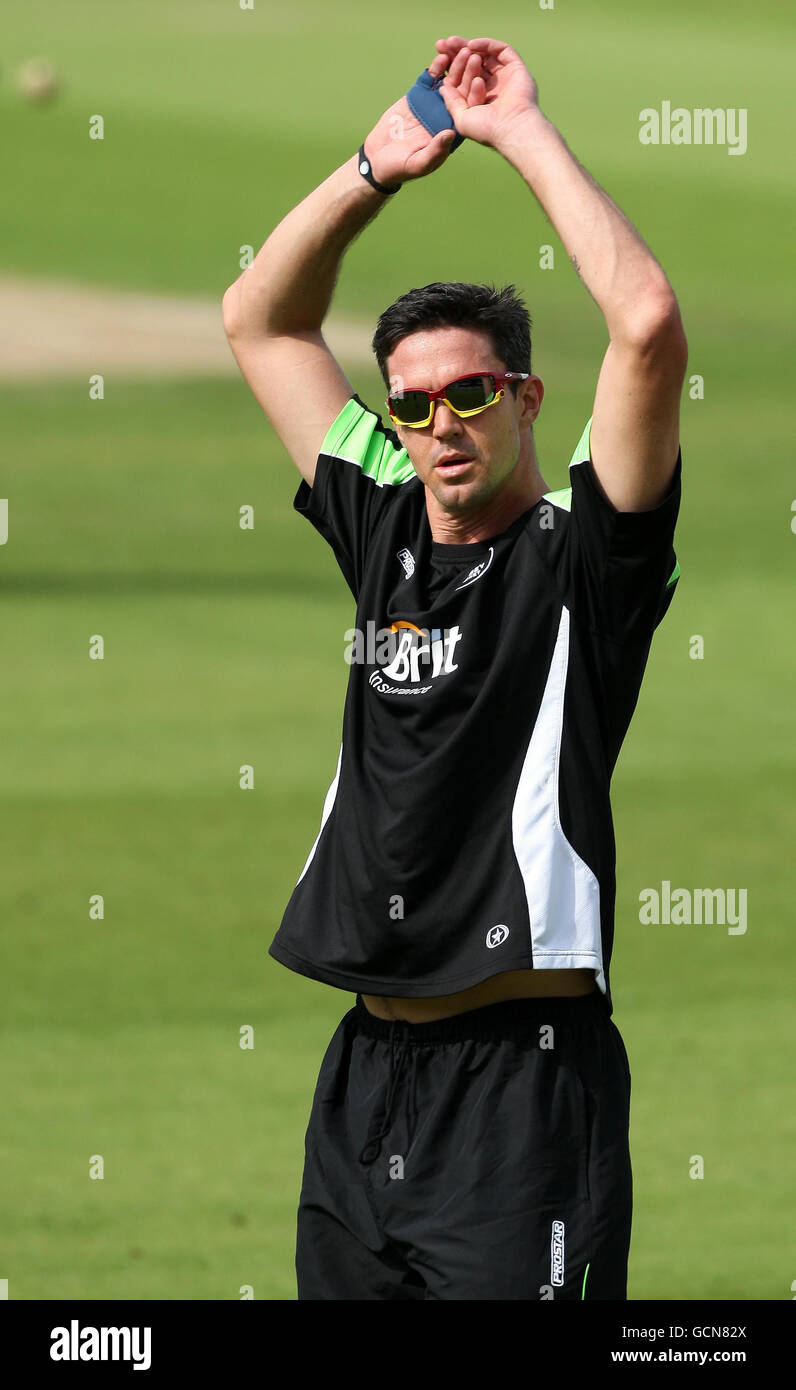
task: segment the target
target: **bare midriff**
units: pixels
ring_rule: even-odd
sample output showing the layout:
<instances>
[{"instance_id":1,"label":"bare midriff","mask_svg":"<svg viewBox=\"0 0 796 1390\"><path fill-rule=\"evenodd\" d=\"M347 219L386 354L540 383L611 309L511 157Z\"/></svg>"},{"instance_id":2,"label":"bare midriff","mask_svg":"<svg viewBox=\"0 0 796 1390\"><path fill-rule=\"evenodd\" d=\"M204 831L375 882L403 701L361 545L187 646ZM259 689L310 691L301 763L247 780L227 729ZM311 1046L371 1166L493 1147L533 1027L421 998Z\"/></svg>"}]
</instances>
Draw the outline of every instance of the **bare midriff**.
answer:
<instances>
[{"instance_id":1,"label":"bare midriff","mask_svg":"<svg viewBox=\"0 0 796 1390\"><path fill-rule=\"evenodd\" d=\"M591 993L597 988L594 970L585 969L541 970L523 969L495 975L464 991L443 996L418 999L414 998L362 995L363 1002L370 1013L385 1020L403 1020L413 1023L426 1023L506 1000L530 997L570 997Z\"/></svg>"}]
</instances>

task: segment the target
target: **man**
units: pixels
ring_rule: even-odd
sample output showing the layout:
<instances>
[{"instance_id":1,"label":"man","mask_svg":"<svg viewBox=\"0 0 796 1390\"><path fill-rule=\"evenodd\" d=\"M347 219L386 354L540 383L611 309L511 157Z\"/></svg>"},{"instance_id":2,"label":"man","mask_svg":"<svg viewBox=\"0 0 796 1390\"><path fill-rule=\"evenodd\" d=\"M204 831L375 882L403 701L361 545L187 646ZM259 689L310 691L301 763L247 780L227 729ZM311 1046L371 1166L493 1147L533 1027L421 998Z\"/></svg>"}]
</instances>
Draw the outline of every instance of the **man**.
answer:
<instances>
[{"instance_id":1,"label":"man","mask_svg":"<svg viewBox=\"0 0 796 1390\"><path fill-rule=\"evenodd\" d=\"M324 804L321 826L271 948L273 957L302 974L357 993L323 1057L307 1133L296 1252L299 1299L625 1299L633 1193L628 1143L630 1074L623 1042L613 1021L609 979L615 891L609 780L635 705L654 629L668 607L679 572L671 544L680 498L679 399L688 354L677 302L662 268L620 211L582 168L538 106L536 84L518 54L500 41L451 36L428 67L458 135L492 147L521 174L552 222L577 272L604 314L609 336L590 421L572 462L569 488L550 493L539 470L533 434L544 385L531 371L529 319L513 289L439 283L409 291L381 315L373 345L388 391L391 429L360 400L325 345L321 329L346 247L403 184L433 172L451 153L455 130L431 133L403 98L388 109L354 155L287 215L224 298L225 328L240 368L303 476L294 504L329 541L358 604L356 628L346 634L351 668L338 767Z\"/></svg>"}]
</instances>

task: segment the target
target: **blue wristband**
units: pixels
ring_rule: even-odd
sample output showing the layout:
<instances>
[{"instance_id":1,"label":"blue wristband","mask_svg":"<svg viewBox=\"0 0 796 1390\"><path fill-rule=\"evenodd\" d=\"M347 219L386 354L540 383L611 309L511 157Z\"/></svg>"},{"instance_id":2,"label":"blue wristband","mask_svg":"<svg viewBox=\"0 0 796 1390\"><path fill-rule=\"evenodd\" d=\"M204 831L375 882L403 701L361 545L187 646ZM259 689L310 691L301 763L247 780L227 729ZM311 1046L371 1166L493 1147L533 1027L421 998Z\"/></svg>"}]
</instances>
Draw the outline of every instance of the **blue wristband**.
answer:
<instances>
[{"instance_id":1,"label":"blue wristband","mask_svg":"<svg viewBox=\"0 0 796 1390\"><path fill-rule=\"evenodd\" d=\"M407 99L411 112L430 134L435 135L444 130L455 129L453 121L443 99L438 90L443 81L443 76L432 78L429 71L425 68L407 94ZM451 151L457 148L466 138L458 133L451 145Z\"/></svg>"}]
</instances>

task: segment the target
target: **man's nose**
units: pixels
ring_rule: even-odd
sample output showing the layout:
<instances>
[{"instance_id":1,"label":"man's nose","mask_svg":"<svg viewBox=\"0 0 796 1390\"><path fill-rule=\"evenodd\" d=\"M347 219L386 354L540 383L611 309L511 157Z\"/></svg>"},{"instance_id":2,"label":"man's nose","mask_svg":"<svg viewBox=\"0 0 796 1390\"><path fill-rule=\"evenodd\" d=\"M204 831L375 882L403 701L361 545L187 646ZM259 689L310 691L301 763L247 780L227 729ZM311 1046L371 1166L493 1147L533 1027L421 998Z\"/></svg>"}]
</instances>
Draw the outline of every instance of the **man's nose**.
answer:
<instances>
[{"instance_id":1,"label":"man's nose","mask_svg":"<svg viewBox=\"0 0 796 1390\"><path fill-rule=\"evenodd\" d=\"M459 417L442 400L438 400L435 405L433 424L433 432L436 437L444 437L452 433L459 434L462 429L462 423Z\"/></svg>"}]
</instances>

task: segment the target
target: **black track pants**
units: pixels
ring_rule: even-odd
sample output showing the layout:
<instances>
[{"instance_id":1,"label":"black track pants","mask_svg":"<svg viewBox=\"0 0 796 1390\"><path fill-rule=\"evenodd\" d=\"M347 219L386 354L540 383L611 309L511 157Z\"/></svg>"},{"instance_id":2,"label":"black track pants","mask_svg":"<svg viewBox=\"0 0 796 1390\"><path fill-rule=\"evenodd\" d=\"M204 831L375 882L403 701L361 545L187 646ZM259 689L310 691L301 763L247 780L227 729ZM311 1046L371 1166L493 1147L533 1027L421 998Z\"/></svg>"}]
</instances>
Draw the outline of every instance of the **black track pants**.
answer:
<instances>
[{"instance_id":1,"label":"black track pants","mask_svg":"<svg viewBox=\"0 0 796 1390\"><path fill-rule=\"evenodd\" d=\"M456 1300L625 1300L632 1206L632 1178L628 1143L630 1075L624 1043L597 993L581 997L510 1000L427 1024L382 1021L369 1014L360 997L338 1025L322 1061L305 1140L305 1166L298 1213L296 1260L299 1300L449 1299Z\"/></svg>"}]
</instances>

